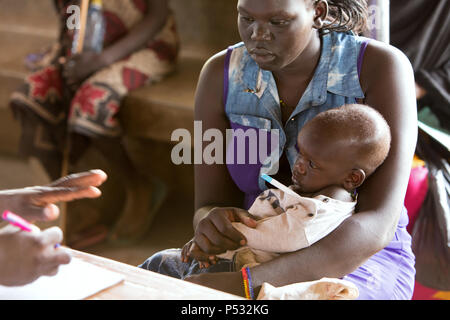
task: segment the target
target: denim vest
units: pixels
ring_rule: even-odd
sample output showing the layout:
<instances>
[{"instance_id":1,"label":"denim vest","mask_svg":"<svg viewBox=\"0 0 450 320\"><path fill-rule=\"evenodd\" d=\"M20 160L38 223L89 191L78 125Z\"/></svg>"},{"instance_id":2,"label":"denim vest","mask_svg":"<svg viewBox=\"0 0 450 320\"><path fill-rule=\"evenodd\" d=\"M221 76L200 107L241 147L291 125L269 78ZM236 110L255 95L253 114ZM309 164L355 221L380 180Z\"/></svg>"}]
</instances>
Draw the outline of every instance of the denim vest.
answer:
<instances>
[{"instance_id":1,"label":"denim vest","mask_svg":"<svg viewBox=\"0 0 450 320\"><path fill-rule=\"evenodd\" d=\"M246 163L237 164L237 158L239 151L236 146L237 138L233 139L234 149L229 142L227 150L227 164L230 175L239 188L246 194L245 207L249 207L259 193L267 189L264 180L260 178L261 173L276 174L279 158L285 151L292 170L298 154L296 143L298 134L303 126L310 120L321 112L347 104L352 103L364 98L359 79L359 69L363 52L369 39L356 36L350 33L343 33L331 32L322 36L322 49L319 62L312 79L298 104L286 123L282 123L282 117L278 92L275 80L271 71L262 70L250 56L243 43L236 44L228 49L225 66L224 83L224 97L225 111L233 130L241 129L246 133L253 131L257 133L266 132L267 136L267 156L259 158L256 164L247 162L255 150L245 146L245 155ZM258 134L257 153L264 142Z\"/></svg>"}]
</instances>

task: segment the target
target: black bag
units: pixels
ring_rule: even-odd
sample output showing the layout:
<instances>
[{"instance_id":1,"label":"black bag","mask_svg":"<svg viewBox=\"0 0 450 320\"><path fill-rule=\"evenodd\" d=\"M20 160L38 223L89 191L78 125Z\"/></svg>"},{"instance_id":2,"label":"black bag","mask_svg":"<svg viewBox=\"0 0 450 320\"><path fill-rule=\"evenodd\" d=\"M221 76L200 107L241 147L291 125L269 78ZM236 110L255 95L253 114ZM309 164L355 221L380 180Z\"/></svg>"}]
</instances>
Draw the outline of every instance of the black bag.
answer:
<instances>
[{"instance_id":1,"label":"black bag","mask_svg":"<svg viewBox=\"0 0 450 320\"><path fill-rule=\"evenodd\" d=\"M420 131L418 145L416 151L419 157L425 161L429 171L428 182L428 192L420 210L412 234L412 248L416 258L416 280L423 285L437 290L450 291L450 177L449 154L448 150L425 133Z\"/></svg>"}]
</instances>

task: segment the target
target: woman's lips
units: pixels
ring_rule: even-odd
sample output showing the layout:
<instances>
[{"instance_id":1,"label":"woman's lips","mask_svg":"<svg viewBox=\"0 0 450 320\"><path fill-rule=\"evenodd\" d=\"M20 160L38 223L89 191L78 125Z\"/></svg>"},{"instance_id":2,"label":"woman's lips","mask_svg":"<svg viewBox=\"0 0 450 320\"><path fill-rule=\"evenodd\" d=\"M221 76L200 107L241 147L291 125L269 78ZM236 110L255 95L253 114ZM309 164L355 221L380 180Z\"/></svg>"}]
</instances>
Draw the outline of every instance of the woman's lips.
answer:
<instances>
[{"instance_id":1,"label":"woman's lips","mask_svg":"<svg viewBox=\"0 0 450 320\"><path fill-rule=\"evenodd\" d=\"M276 56L270 51L266 49L262 48L255 48L250 50L250 54L253 59L258 63L266 63L270 62L274 60Z\"/></svg>"}]
</instances>

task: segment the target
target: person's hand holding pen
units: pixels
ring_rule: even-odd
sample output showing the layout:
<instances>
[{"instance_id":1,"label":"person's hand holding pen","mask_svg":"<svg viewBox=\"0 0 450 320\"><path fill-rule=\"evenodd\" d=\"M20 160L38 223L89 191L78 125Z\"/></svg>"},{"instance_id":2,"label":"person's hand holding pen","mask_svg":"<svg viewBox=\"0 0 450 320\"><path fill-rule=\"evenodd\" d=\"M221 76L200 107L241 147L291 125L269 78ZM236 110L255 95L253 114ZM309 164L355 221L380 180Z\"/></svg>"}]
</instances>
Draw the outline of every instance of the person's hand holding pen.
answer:
<instances>
[{"instance_id":1,"label":"person's hand holding pen","mask_svg":"<svg viewBox=\"0 0 450 320\"><path fill-rule=\"evenodd\" d=\"M0 284L8 286L20 286L32 282L43 275L51 276L56 274L60 265L70 263L71 255L63 248L57 246L63 239L62 231L57 227L50 228L41 232L37 229L24 227L28 222L26 221L21 224L19 229L13 228L4 228L0 233ZM56 219L59 215L59 210L53 203L84 198L94 198L100 196L101 192L98 188L107 178L106 174L99 170L70 175L43 187L32 187L23 189L0 191L0 212L7 210L12 211L25 219L35 221L46 221Z\"/></svg>"},{"instance_id":2,"label":"person's hand holding pen","mask_svg":"<svg viewBox=\"0 0 450 320\"><path fill-rule=\"evenodd\" d=\"M7 286L21 286L33 282L41 276L52 276L56 274L60 265L67 264L71 261L71 255L63 248L56 248L63 238L62 230L57 227L53 227L40 232L32 232L20 231L20 229L6 228L0 232L0 284Z\"/></svg>"}]
</instances>

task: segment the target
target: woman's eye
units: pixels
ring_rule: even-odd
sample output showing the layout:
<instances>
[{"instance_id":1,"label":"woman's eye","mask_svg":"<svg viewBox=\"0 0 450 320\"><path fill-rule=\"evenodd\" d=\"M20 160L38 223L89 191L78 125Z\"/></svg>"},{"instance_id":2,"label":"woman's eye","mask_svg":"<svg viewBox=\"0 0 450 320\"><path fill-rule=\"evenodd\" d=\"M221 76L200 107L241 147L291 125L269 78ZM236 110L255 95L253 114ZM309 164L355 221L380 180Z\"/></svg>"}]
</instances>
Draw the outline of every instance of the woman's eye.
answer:
<instances>
[{"instance_id":1,"label":"woman's eye","mask_svg":"<svg viewBox=\"0 0 450 320\"><path fill-rule=\"evenodd\" d=\"M272 20L271 23L272 25L279 26L284 26L288 24L290 22L286 20Z\"/></svg>"},{"instance_id":2,"label":"woman's eye","mask_svg":"<svg viewBox=\"0 0 450 320\"><path fill-rule=\"evenodd\" d=\"M316 169L318 167L311 161L309 161L309 165L312 169Z\"/></svg>"},{"instance_id":3,"label":"woman's eye","mask_svg":"<svg viewBox=\"0 0 450 320\"><path fill-rule=\"evenodd\" d=\"M251 23L255 20L254 19L249 17L243 16L242 16L239 18L243 21L247 23Z\"/></svg>"}]
</instances>

